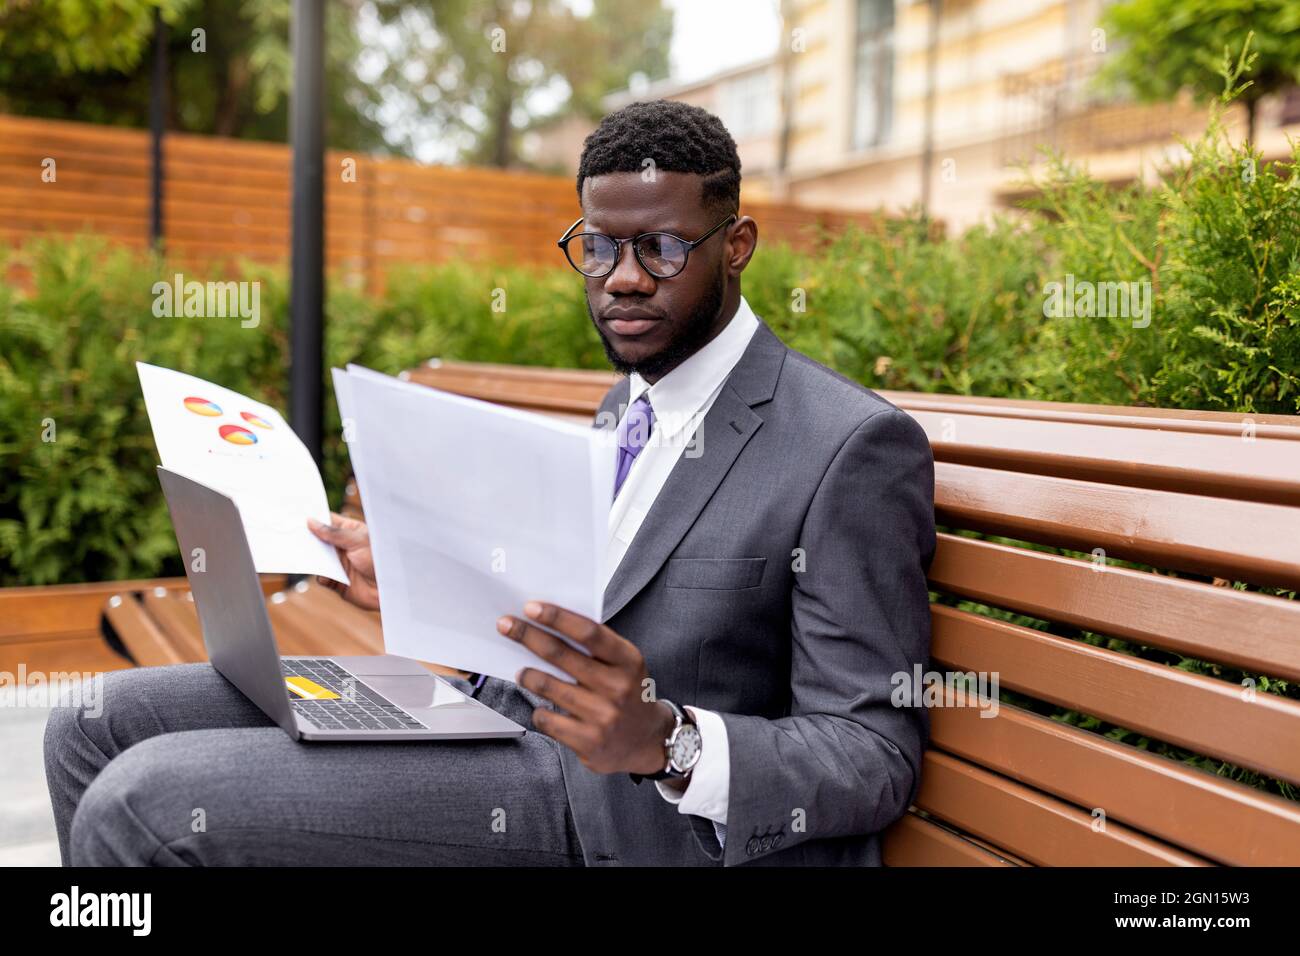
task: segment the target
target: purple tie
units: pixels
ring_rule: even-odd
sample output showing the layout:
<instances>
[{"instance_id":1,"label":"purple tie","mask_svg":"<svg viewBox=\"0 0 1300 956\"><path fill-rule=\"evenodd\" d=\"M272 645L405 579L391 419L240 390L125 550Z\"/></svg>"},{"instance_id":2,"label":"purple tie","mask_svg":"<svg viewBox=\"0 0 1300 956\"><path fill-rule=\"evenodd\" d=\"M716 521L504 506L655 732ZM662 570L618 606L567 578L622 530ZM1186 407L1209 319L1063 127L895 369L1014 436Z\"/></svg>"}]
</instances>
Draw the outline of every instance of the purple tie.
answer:
<instances>
[{"instance_id":1,"label":"purple tie","mask_svg":"<svg viewBox=\"0 0 1300 956\"><path fill-rule=\"evenodd\" d=\"M643 394L629 408L618 428L618 453L614 492L616 498L630 471L633 463L648 442L654 425L654 412L647 397Z\"/></svg>"}]
</instances>

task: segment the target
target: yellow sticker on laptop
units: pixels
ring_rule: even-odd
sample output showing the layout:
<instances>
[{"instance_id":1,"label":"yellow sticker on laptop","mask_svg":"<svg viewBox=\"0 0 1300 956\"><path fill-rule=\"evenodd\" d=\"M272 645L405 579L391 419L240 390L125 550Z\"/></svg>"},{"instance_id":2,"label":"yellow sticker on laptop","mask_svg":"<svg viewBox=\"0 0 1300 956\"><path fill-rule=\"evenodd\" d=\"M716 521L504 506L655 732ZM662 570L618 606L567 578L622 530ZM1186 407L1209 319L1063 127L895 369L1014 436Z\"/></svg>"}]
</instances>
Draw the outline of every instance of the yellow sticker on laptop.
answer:
<instances>
[{"instance_id":1,"label":"yellow sticker on laptop","mask_svg":"<svg viewBox=\"0 0 1300 956\"><path fill-rule=\"evenodd\" d=\"M320 700L339 699L340 695L326 688L307 678L299 676L285 677L285 682L290 692L302 699Z\"/></svg>"}]
</instances>

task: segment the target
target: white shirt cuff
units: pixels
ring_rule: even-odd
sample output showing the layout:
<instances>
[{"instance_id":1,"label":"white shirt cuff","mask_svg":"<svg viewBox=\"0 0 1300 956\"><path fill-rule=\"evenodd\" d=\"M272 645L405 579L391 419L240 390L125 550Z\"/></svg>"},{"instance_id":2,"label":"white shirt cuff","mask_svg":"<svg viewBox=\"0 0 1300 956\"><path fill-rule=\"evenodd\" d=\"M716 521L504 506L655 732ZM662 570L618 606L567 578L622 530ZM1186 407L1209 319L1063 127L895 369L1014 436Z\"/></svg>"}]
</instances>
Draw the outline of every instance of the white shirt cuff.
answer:
<instances>
[{"instance_id":1,"label":"white shirt cuff","mask_svg":"<svg viewBox=\"0 0 1300 956\"><path fill-rule=\"evenodd\" d=\"M728 741L725 723L719 715L711 711L689 706L685 707L695 718L701 736L701 756L691 774L689 785L683 793L668 786L662 781L655 781L660 794L667 801L677 805L679 813L704 817L725 826L728 806L730 766Z\"/></svg>"}]
</instances>

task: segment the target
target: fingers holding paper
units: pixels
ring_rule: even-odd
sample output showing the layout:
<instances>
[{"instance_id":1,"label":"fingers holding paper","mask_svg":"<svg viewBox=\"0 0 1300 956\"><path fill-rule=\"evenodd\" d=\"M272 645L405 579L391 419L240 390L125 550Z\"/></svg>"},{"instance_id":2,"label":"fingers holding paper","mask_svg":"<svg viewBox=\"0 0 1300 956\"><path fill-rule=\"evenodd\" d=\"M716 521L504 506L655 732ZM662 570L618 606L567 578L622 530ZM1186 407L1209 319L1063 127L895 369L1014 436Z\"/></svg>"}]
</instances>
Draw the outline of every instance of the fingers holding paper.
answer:
<instances>
[{"instance_id":1,"label":"fingers holding paper","mask_svg":"<svg viewBox=\"0 0 1300 956\"><path fill-rule=\"evenodd\" d=\"M675 722L669 709L645 695L648 676L644 659L637 647L603 624L551 604L531 602L525 606L525 617L506 616L498 620L498 632L520 643L576 681L574 685L534 668L522 668L516 682L561 708L564 714L539 707L533 714L533 725L540 731L573 750L587 768L604 773L629 772L649 774L665 768L664 740ZM584 655L537 624L562 634L590 653Z\"/></svg>"},{"instance_id":2,"label":"fingers holding paper","mask_svg":"<svg viewBox=\"0 0 1300 956\"><path fill-rule=\"evenodd\" d=\"M343 595L348 601L368 610L379 610L379 598L368 529L364 522L331 513L331 522L328 526L309 518L308 527L316 537L336 548L340 561L350 580L350 585L318 577L318 582Z\"/></svg>"}]
</instances>

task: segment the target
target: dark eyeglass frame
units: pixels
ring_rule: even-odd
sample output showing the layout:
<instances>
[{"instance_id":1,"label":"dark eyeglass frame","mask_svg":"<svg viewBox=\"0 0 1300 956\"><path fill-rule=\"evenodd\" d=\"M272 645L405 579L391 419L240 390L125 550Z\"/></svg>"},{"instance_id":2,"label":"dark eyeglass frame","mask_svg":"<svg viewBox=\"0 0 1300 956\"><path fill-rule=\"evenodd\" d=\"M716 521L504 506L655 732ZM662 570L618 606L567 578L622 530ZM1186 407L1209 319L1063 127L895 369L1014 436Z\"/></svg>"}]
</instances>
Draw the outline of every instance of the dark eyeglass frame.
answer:
<instances>
[{"instance_id":1,"label":"dark eyeglass frame","mask_svg":"<svg viewBox=\"0 0 1300 956\"><path fill-rule=\"evenodd\" d=\"M623 244L631 242L634 255L641 267L651 276L658 279L671 278L683 272L689 261L690 253L720 229L738 220L738 214L730 214L698 239L691 241L671 233L662 231L645 232L629 238L616 238L603 233L591 232L571 234L586 218L582 216L568 228L557 244L564 253L569 264L581 275L587 278L604 278L613 272L621 261ZM598 236L614 243L615 249L611 266L603 272L592 274L583 272L573 260L569 252L568 243L585 236ZM685 245L685 253L681 267L670 274L660 274L651 269L642 257L638 244L640 240L653 236L666 236Z\"/></svg>"}]
</instances>

